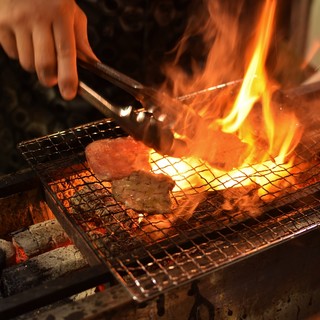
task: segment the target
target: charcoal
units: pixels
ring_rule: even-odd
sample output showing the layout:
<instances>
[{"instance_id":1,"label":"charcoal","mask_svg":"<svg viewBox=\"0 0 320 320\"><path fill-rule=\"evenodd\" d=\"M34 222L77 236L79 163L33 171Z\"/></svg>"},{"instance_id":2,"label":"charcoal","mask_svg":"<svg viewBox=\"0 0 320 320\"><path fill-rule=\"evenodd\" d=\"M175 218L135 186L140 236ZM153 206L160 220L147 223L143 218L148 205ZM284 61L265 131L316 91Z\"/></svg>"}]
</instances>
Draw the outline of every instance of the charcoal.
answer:
<instances>
[{"instance_id":1,"label":"charcoal","mask_svg":"<svg viewBox=\"0 0 320 320\"><path fill-rule=\"evenodd\" d=\"M2 209L0 212L0 236L7 235L9 233L32 224L33 223L28 206L30 199L23 194L19 193L20 194L15 194L4 198L0 198L0 205Z\"/></svg>"},{"instance_id":2,"label":"charcoal","mask_svg":"<svg viewBox=\"0 0 320 320\"><path fill-rule=\"evenodd\" d=\"M0 239L0 268L6 266L12 265L15 261L16 253L16 251L12 243L12 242L2 239Z\"/></svg>"},{"instance_id":3,"label":"charcoal","mask_svg":"<svg viewBox=\"0 0 320 320\"><path fill-rule=\"evenodd\" d=\"M10 267L3 270L1 281L2 289L5 296L10 296L41 284L46 281L57 278L84 267L88 264L77 248L73 245L69 245L69 246L58 248L32 258L22 263Z\"/></svg>"},{"instance_id":4,"label":"charcoal","mask_svg":"<svg viewBox=\"0 0 320 320\"><path fill-rule=\"evenodd\" d=\"M50 219L54 217L51 211L46 204L43 199L39 199L43 197L42 190L36 188L36 189L29 190L23 193L16 193L7 197L0 198L0 204L2 208L0 212L0 236L4 236L10 233L15 231L29 226L35 223L41 222Z\"/></svg>"},{"instance_id":5,"label":"charcoal","mask_svg":"<svg viewBox=\"0 0 320 320\"><path fill-rule=\"evenodd\" d=\"M58 222L58 221L54 219L52 220L48 220L44 222L38 223L31 226L26 229L16 233L13 236L13 243L18 250L16 251L23 253L23 257L21 254L19 258L21 261L32 257L53 249L57 247L63 246L71 243L71 242L64 230Z\"/></svg>"},{"instance_id":6,"label":"charcoal","mask_svg":"<svg viewBox=\"0 0 320 320\"><path fill-rule=\"evenodd\" d=\"M6 254L4 250L0 248L0 273L1 271L5 266L6 264Z\"/></svg>"}]
</instances>

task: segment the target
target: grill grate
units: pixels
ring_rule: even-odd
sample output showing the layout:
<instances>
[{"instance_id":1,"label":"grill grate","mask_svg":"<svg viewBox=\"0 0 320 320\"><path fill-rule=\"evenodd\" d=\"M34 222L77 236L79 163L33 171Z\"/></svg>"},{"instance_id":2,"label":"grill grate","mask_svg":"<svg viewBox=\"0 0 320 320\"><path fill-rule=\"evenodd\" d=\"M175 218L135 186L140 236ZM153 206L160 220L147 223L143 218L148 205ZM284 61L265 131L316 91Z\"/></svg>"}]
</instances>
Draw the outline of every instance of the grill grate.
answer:
<instances>
[{"instance_id":1,"label":"grill grate","mask_svg":"<svg viewBox=\"0 0 320 320\"><path fill-rule=\"evenodd\" d=\"M207 168L202 164L190 168L190 175L202 176L202 185L198 188L193 187L188 194L181 189L171 195L176 207L173 214L158 216L156 221L153 216L144 216L124 207L113 198L110 185L97 179L87 166L84 153L84 147L94 140L124 136L124 132L113 122L106 119L19 144L19 149L27 161L39 175L46 189L50 206L61 223L68 226L66 230L91 263L103 262L136 300L143 301L173 287L194 279L234 262L319 226L320 222L320 187L319 180L320 167L318 163L309 166L308 171L297 175L293 181L291 173L281 180L286 183L275 186L274 191L259 195L258 186L254 184L248 186L244 183L250 178L243 173L234 187L220 190L211 190L210 185L214 184L218 186L228 184L233 177L225 175L218 176L206 175ZM199 202L192 216L185 219L191 207ZM298 168L306 160L299 156L300 162L295 164ZM265 196L274 197L273 201L262 201ZM180 218L173 221L176 214Z\"/></svg>"}]
</instances>

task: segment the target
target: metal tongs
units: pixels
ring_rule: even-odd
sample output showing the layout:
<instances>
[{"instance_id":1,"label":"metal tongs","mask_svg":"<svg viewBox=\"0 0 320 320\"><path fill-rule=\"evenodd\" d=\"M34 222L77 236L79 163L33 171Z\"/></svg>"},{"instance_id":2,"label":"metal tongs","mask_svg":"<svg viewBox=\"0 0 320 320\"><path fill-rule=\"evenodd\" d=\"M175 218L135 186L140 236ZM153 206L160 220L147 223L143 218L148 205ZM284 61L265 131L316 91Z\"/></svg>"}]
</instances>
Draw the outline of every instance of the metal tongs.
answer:
<instances>
[{"instance_id":1,"label":"metal tongs","mask_svg":"<svg viewBox=\"0 0 320 320\"><path fill-rule=\"evenodd\" d=\"M211 166L228 171L242 164L247 155L248 145L240 140L236 135L223 132L218 128L211 127L209 123L181 100L173 98L152 88L146 86L98 61L88 62L78 60L78 66L92 74L106 80L130 94L138 101L142 107L137 109L131 106L118 106L111 103L101 94L95 90L79 76L79 94L104 114L112 118L130 135L161 154L179 158L184 157L195 156L208 162Z\"/></svg>"},{"instance_id":2,"label":"metal tongs","mask_svg":"<svg viewBox=\"0 0 320 320\"><path fill-rule=\"evenodd\" d=\"M78 60L78 67L83 69L104 79L127 92L140 102L142 108L137 110L131 106L118 106L111 103L101 94L96 91L84 80L80 77L78 93L87 101L93 105L106 116L111 117L130 135L163 155L167 155L176 157L180 157L189 155L189 150L185 140L177 138L176 132L180 136L189 136L191 139L193 135L193 124L204 120L189 107L182 102L152 88L148 87L110 67L98 61L89 61Z\"/></svg>"}]
</instances>

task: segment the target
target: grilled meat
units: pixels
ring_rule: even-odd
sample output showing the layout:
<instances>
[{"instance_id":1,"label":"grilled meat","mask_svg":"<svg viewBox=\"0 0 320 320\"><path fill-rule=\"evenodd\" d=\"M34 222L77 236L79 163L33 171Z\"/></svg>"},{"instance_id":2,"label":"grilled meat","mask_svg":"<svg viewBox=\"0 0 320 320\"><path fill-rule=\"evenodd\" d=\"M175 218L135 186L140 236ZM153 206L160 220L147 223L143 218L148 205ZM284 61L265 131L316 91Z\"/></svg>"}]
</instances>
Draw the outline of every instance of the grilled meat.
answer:
<instances>
[{"instance_id":1,"label":"grilled meat","mask_svg":"<svg viewBox=\"0 0 320 320\"><path fill-rule=\"evenodd\" d=\"M140 170L134 172L128 176L111 182L113 195L114 195L115 199L123 203L128 208L143 212L152 213L167 213L171 211L171 203L170 192L173 188L175 184L171 177L161 174L156 174Z\"/></svg>"},{"instance_id":2,"label":"grilled meat","mask_svg":"<svg viewBox=\"0 0 320 320\"><path fill-rule=\"evenodd\" d=\"M150 171L149 154L150 149L140 142L137 141L130 137L120 137L122 138L110 139L105 139L94 141L87 146L85 150L86 159L90 168L99 179L109 181L123 178L130 175L134 171L141 170Z\"/></svg>"}]
</instances>

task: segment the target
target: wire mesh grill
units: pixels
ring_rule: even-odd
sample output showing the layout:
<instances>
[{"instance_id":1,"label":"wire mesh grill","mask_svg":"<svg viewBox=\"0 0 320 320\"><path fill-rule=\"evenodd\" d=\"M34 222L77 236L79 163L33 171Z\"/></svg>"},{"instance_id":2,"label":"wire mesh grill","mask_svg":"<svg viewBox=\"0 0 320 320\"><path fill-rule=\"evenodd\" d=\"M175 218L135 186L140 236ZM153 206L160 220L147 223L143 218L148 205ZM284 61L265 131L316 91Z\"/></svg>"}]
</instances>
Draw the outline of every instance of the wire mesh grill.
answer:
<instances>
[{"instance_id":1,"label":"wire mesh grill","mask_svg":"<svg viewBox=\"0 0 320 320\"><path fill-rule=\"evenodd\" d=\"M37 139L21 143L18 147L25 158L39 175L52 201L51 206L59 221L66 219L71 227L69 235L72 239L78 234L77 243L81 251L82 245L90 248L89 253L105 264L128 290L136 300L143 301L173 287L194 279L319 226L320 222L320 187L319 180L320 167L318 161L310 161L310 150L316 150L312 144L307 149L304 145L300 150L306 157L299 155L299 161L293 165L298 169L285 173L289 169L279 166L271 181L267 167L259 173L266 179L259 186L255 183L247 184L257 170L252 166L250 178L245 171L237 173L236 181L234 175L210 175L209 168L200 163L188 168L187 177L195 176L203 182L200 186L192 187L187 191L178 185L177 190L172 193L173 213L158 215L147 215L133 211L115 200L109 183L99 181L87 166L84 149L92 141L104 138L114 138L124 136L124 132L111 121L106 119ZM308 167L301 173L297 170L308 161ZM153 167L157 170L157 161Z\"/></svg>"}]
</instances>

